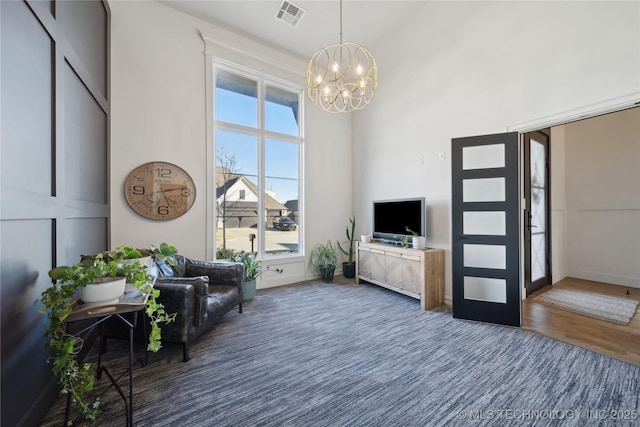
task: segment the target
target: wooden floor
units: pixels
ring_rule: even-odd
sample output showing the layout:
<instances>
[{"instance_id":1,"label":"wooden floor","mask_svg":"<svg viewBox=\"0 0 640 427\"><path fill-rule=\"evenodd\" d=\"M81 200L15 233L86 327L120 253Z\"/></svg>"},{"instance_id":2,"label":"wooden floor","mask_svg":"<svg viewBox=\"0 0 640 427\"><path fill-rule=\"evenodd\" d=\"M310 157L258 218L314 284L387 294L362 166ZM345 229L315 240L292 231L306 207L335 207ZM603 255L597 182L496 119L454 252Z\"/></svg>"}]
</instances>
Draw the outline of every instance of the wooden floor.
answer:
<instances>
[{"instance_id":1,"label":"wooden floor","mask_svg":"<svg viewBox=\"0 0 640 427\"><path fill-rule=\"evenodd\" d=\"M584 290L609 295L633 298L640 301L640 289L569 278L565 278L552 286L548 286L536 292L523 301L522 308L523 319L522 327L528 330L548 336L640 366L640 308L628 324L624 326L570 312L531 301L536 296L553 288L566 288ZM631 295L626 295L627 289Z\"/></svg>"}]
</instances>

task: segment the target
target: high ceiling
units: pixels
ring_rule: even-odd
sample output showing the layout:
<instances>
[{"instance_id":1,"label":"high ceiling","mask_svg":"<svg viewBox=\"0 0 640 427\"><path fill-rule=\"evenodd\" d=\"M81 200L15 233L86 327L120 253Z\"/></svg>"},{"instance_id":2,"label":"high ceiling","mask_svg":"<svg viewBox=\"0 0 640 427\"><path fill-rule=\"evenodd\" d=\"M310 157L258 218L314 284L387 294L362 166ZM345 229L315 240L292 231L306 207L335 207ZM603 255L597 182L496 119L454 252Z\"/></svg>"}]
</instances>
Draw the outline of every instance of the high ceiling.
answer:
<instances>
[{"instance_id":1,"label":"high ceiling","mask_svg":"<svg viewBox=\"0 0 640 427\"><path fill-rule=\"evenodd\" d=\"M276 15L283 0L267 0L257 1L235 0L231 1L213 0L157 0L172 8L279 48L301 58L309 58L316 50L329 44L339 42L340 32L340 0L286 0L305 10L304 15L295 28L277 19ZM400 28L417 9L424 7L426 1L374 0L344 0L342 8L343 21L343 41L359 43L368 48L375 54L375 47L384 41L396 28Z\"/></svg>"}]
</instances>

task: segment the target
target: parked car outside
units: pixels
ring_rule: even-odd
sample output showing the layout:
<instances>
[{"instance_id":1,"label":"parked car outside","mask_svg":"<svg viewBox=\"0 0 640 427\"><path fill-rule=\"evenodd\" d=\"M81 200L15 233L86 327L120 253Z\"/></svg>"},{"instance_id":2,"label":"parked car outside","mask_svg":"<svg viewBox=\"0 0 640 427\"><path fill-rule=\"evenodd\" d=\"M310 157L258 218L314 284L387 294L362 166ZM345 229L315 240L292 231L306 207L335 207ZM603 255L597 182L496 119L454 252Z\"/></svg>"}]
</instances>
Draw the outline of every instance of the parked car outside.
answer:
<instances>
[{"instance_id":1,"label":"parked car outside","mask_svg":"<svg viewBox=\"0 0 640 427\"><path fill-rule=\"evenodd\" d=\"M273 219L273 227L276 229L280 229L284 231L294 231L297 229L297 225L294 221L287 217L278 217Z\"/></svg>"}]
</instances>

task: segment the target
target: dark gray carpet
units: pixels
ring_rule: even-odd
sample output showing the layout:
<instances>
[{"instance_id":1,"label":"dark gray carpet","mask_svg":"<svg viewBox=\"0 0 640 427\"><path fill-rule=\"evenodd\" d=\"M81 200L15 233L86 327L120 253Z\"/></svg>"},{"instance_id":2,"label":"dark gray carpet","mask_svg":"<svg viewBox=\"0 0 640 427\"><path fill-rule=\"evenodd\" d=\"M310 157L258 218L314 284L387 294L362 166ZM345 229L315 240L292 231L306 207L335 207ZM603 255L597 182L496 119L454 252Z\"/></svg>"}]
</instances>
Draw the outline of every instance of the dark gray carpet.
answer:
<instances>
[{"instance_id":1,"label":"dark gray carpet","mask_svg":"<svg viewBox=\"0 0 640 427\"><path fill-rule=\"evenodd\" d=\"M182 363L181 346L168 344L158 353L150 355L150 364L135 369L134 424L140 426L351 426L512 425L638 425L640 368L569 344L517 328L454 320L450 313L421 311L418 301L372 285L312 283L259 291L255 300L245 305L244 314L232 313L191 346L191 361ZM97 426L124 425L124 405L112 388L104 395ZM59 399L42 425L60 425L63 419L64 399ZM107 365L123 350L115 341L106 355ZM97 389L103 390L107 379L102 379ZM615 421L617 415L635 420ZM96 357L95 345L89 357Z\"/></svg>"}]
</instances>

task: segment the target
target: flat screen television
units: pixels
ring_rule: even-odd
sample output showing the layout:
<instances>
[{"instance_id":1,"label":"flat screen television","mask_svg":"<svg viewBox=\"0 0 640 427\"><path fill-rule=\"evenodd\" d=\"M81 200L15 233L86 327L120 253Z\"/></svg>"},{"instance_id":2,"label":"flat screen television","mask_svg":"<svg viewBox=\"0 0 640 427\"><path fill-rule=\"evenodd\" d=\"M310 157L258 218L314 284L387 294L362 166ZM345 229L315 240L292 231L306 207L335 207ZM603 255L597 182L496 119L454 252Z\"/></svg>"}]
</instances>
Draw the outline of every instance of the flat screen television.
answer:
<instances>
[{"instance_id":1,"label":"flat screen television","mask_svg":"<svg viewBox=\"0 0 640 427\"><path fill-rule=\"evenodd\" d=\"M399 243L406 237L413 235L407 228L415 232L420 236L426 236L425 198L404 198L406 199L383 200L373 201L373 228L372 238L390 243Z\"/></svg>"}]
</instances>

